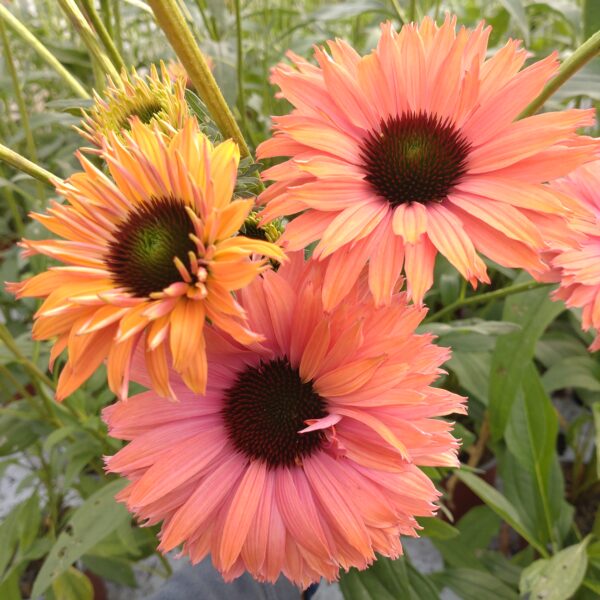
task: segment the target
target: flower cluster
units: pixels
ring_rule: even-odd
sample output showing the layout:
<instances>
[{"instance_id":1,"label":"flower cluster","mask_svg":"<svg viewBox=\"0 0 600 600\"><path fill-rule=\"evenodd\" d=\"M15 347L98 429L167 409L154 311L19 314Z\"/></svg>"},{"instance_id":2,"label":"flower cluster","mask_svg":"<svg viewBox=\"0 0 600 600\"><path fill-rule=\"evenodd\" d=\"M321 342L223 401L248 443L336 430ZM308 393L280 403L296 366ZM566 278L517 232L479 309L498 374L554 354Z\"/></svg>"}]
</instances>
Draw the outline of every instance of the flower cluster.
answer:
<instances>
[{"instance_id":1,"label":"flower cluster","mask_svg":"<svg viewBox=\"0 0 600 600\"><path fill-rule=\"evenodd\" d=\"M338 577L339 569L366 568L378 555L401 556L400 535L417 536L417 516L433 516L439 494L420 466L455 467L458 444L443 416L465 412L465 399L433 385L450 353L415 331L424 316L437 253L442 254L470 284L489 283L485 258L507 267L524 269L537 279L561 281L557 296L583 309L583 328L600 327L600 165L597 141L576 131L594 123L593 111L573 109L518 118L559 67L554 55L524 67L528 53L512 40L491 57L486 50L490 27L458 28L449 16L440 27L428 18L397 31L383 23L377 48L363 57L339 39L315 50L315 64L293 54L273 70L272 81L294 108L289 115L274 117L274 136L258 146L259 159L287 158L261 173L272 183L256 200L235 196L240 153L234 141L213 142L203 132L185 104L185 76L152 69L149 77L123 74L85 116L82 132L102 166L79 154L82 171L55 185L61 197L45 213L31 215L59 238L22 241L27 254L43 254L62 263L10 288L20 297L43 298L33 330L35 339L54 339L50 367L64 350L68 357L59 376L57 400L73 394L105 361L109 385L119 401L103 410L110 434L129 443L107 461L107 469L130 480L118 498L147 525L162 522L160 549L167 552L181 545L194 563L209 554L227 580L248 571L259 580L275 581L281 573L300 585ZM130 380L148 389L128 398Z\"/></svg>"}]
</instances>

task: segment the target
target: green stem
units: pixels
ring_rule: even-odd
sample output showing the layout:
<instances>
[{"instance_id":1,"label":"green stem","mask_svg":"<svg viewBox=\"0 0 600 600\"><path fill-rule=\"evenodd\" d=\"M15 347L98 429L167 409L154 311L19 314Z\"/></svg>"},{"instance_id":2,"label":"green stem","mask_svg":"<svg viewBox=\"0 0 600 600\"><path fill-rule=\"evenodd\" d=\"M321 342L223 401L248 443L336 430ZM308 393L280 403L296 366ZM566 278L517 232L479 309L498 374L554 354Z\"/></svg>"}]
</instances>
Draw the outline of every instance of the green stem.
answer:
<instances>
[{"instance_id":1,"label":"green stem","mask_svg":"<svg viewBox=\"0 0 600 600\"><path fill-rule=\"evenodd\" d=\"M529 281L523 283L514 285L489 292L468 297L467 298L459 299L438 311L427 317L423 322L426 323L437 321L442 317L452 313L458 309L466 306L485 303L491 301L501 299L508 296L552 285L548 283L541 283L534 281Z\"/></svg>"},{"instance_id":2,"label":"green stem","mask_svg":"<svg viewBox=\"0 0 600 600\"><path fill-rule=\"evenodd\" d=\"M396 12L401 24L405 24L408 20L407 16L405 12L401 6L399 2L399 0L391 0L394 8Z\"/></svg>"},{"instance_id":3,"label":"green stem","mask_svg":"<svg viewBox=\"0 0 600 600\"><path fill-rule=\"evenodd\" d=\"M236 67L237 71L238 97L242 126L245 133L248 134L248 129L246 121L246 110L244 90L243 79L244 66L243 63L243 31L241 17L240 0L234 0L236 24L236 39L237 61Z\"/></svg>"},{"instance_id":4,"label":"green stem","mask_svg":"<svg viewBox=\"0 0 600 600\"><path fill-rule=\"evenodd\" d=\"M217 41L218 37L212 26L212 24L207 17L206 12L206 8L203 4L202 0L195 0L196 5L200 13L204 26L210 37L213 41Z\"/></svg>"},{"instance_id":5,"label":"green stem","mask_svg":"<svg viewBox=\"0 0 600 600\"><path fill-rule=\"evenodd\" d=\"M5 325L0 323L0 340L5 344L7 348L33 377L51 389L54 389L54 383L46 374L41 371L39 367L29 360L20 350L10 332Z\"/></svg>"},{"instance_id":6,"label":"green stem","mask_svg":"<svg viewBox=\"0 0 600 600\"><path fill-rule=\"evenodd\" d=\"M55 183L61 181L58 177L14 151L0 143L0 159L21 171L28 174L34 178L55 188Z\"/></svg>"},{"instance_id":7,"label":"green stem","mask_svg":"<svg viewBox=\"0 0 600 600\"><path fill-rule=\"evenodd\" d=\"M115 67L102 48L98 38L73 0L57 0L66 16L80 36L92 58L101 68L105 75L109 75L116 82L119 78L119 74Z\"/></svg>"},{"instance_id":8,"label":"green stem","mask_svg":"<svg viewBox=\"0 0 600 600\"><path fill-rule=\"evenodd\" d=\"M546 101L550 97L569 79L588 62L596 56L600 51L600 31L598 31L586 41L569 57L562 63L556 76L546 85L542 91L525 109L518 118L524 118L533 115Z\"/></svg>"},{"instance_id":9,"label":"green stem","mask_svg":"<svg viewBox=\"0 0 600 600\"><path fill-rule=\"evenodd\" d=\"M119 0L113 4L114 18L114 24L116 43L117 47L122 55L124 54L124 50L122 28L122 24L120 4L121 0Z\"/></svg>"},{"instance_id":10,"label":"green stem","mask_svg":"<svg viewBox=\"0 0 600 600\"><path fill-rule=\"evenodd\" d=\"M24 131L25 135L28 156L30 160L36 163L38 162L38 158L36 146L30 124L28 111L25 103L21 86L13 58L13 56L5 28L4 23L0 18L0 38L6 59L6 63L9 74L13 84L15 98L19 111L21 117L20 121ZM43 185L37 181L37 192L40 202L44 201L45 195Z\"/></svg>"},{"instance_id":11,"label":"green stem","mask_svg":"<svg viewBox=\"0 0 600 600\"><path fill-rule=\"evenodd\" d=\"M24 236L24 225L19 208L19 207L12 188L8 184L5 188L5 194L7 202L15 224L15 229L18 237L21 238ZM4 170L0 164L0 177L4 177Z\"/></svg>"},{"instance_id":12,"label":"green stem","mask_svg":"<svg viewBox=\"0 0 600 600\"><path fill-rule=\"evenodd\" d=\"M0 2L0 18L18 35L31 47L37 52L39 56L61 76L66 83L79 98L90 99L90 96L86 90L56 58L6 7Z\"/></svg>"},{"instance_id":13,"label":"green stem","mask_svg":"<svg viewBox=\"0 0 600 600\"><path fill-rule=\"evenodd\" d=\"M409 21L413 23L416 19L416 0L410 0L409 11Z\"/></svg>"},{"instance_id":14,"label":"green stem","mask_svg":"<svg viewBox=\"0 0 600 600\"><path fill-rule=\"evenodd\" d=\"M110 0L100 0L101 10L103 21L108 34L112 39L114 35L113 27L112 22L112 10Z\"/></svg>"},{"instance_id":15,"label":"green stem","mask_svg":"<svg viewBox=\"0 0 600 600\"><path fill-rule=\"evenodd\" d=\"M125 70L126 66L116 46L103 22L94 6L93 0L80 0L80 1L84 8L86 13L103 45L110 59L116 68L120 71Z\"/></svg>"},{"instance_id":16,"label":"green stem","mask_svg":"<svg viewBox=\"0 0 600 600\"><path fill-rule=\"evenodd\" d=\"M176 0L147 0L153 11L157 21L186 70L194 87L206 105L215 122L225 137L233 139L238 145L242 156L246 157L251 155L243 136L213 76L211 71L186 22Z\"/></svg>"}]
</instances>

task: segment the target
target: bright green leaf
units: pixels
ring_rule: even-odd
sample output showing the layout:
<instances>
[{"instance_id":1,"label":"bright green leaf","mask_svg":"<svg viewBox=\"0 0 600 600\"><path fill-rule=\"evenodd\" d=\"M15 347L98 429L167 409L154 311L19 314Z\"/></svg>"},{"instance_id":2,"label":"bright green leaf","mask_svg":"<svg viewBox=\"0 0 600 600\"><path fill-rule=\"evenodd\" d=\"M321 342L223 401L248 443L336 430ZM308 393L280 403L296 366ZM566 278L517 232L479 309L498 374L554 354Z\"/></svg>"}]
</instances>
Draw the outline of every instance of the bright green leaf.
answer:
<instances>
[{"instance_id":1,"label":"bright green leaf","mask_svg":"<svg viewBox=\"0 0 600 600\"><path fill-rule=\"evenodd\" d=\"M515 295L506 300L503 315L505 320L521 325L521 330L498 338L495 350L492 357L492 364L489 382L489 395L490 429L494 440L499 440L503 435L508 422L512 407L528 365L533 357L537 341L547 327L564 309L564 304L551 301L548 288L542 288Z\"/></svg>"},{"instance_id":2,"label":"bright green leaf","mask_svg":"<svg viewBox=\"0 0 600 600\"><path fill-rule=\"evenodd\" d=\"M496 489L474 474L466 471L456 471L458 478L462 481L495 512L542 554L546 554L545 550L537 541L534 536L526 527L514 506Z\"/></svg>"},{"instance_id":3,"label":"bright green leaf","mask_svg":"<svg viewBox=\"0 0 600 600\"><path fill-rule=\"evenodd\" d=\"M126 508L114 500L114 495L124 487L125 481L116 480L103 487L93 494L79 507L73 513L65 529L59 536L57 541L51 550L35 581L32 596L39 597L57 577L63 573L78 559L97 543L121 525L126 519L130 518Z\"/></svg>"},{"instance_id":4,"label":"bright green leaf","mask_svg":"<svg viewBox=\"0 0 600 600\"><path fill-rule=\"evenodd\" d=\"M587 547L592 537L588 536L580 543L564 549L549 559L538 560L533 563L522 572L520 583L521 594L530 593L531 598L539 598L545 600L564 600L571 597L577 590L581 584L585 575L588 563Z\"/></svg>"},{"instance_id":5,"label":"bright green leaf","mask_svg":"<svg viewBox=\"0 0 600 600\"><path fill-rule=\"evenodd\" d=\"M94 595L92 583L86 575L77 569L70 567L52 582L52 592L57 600L92 600Z\"/></svg>"}]
</instances>

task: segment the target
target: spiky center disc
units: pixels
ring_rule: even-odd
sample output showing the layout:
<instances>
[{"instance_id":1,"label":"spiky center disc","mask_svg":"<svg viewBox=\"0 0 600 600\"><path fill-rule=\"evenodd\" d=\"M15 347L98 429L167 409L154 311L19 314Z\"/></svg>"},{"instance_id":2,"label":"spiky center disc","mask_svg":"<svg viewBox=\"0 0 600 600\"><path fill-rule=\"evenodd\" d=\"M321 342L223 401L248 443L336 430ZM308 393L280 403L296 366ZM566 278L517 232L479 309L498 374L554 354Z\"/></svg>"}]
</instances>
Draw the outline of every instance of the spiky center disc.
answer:
<instances>
[{"instance_id":1,"label":"spiky center disc","mask_svg":"<svg viewBox=\"0 0 600 600\"><path fill-rule=\"evenodd\" d=\"M327 416L325 400L314 391L312 384L301 381L298 370L291 367L287 359L281 358L265 363L261 362L258 367L249 367L239 374L235 382L225 393L224 407L222 412L227 432L234 446L250 459L263 461L271 468L294 465L297 460L310 455L320 447L325 438L321 431L299 434L298 431L306 427L305 420L318 419Z\"/></svg>"},{"instance_id":2,"label":"spiky center disc","mask_svg":"<svg viewBox=\"0 0 600 600\"><path fill-rule=\"evenodd\" d=\"M194 233L194 227L182 201L168 197L166 198L153 198L134 208L119 225L114 233L105 261L115 283L119 287L124 288L136 297L147 297L153 292L158 292L183 278L174 264L174 258L178 257L185 264L189 263L188 252L196 250L196 245L189 237L189 233Z\"/></svg>"},{"instance_id":3,"label":"spiky center disc","mask_svg":"<svg viewBox=\"0 0 600 600\"><path fill-rule=\"evenodd\" d=\"M465 173L470 144L450 122L442 120L435 115L412 112L382 120L379 130L370 132L363 142L360 149L366 180L370 182L375 192L389 201L392 206L413 202L423 203L441 201Z\"/></svg>"},{"instance_id":4,"label":"spiky center disc","mask_svg":"<svg viewBox=\"0 0 600 600\"><path fill-rule=\"evenodd\" d=\"M122 129L128 131L131 129L131 124L130 119L133 117L138 117L142 123L147 124L151 123L152 119L161 113L164 109L164 107L158 99L150 98L143 98L135 102L130 106L125 109L125 113L121 108L118 117L117 129Z\"/></svg>"}]
</instances>

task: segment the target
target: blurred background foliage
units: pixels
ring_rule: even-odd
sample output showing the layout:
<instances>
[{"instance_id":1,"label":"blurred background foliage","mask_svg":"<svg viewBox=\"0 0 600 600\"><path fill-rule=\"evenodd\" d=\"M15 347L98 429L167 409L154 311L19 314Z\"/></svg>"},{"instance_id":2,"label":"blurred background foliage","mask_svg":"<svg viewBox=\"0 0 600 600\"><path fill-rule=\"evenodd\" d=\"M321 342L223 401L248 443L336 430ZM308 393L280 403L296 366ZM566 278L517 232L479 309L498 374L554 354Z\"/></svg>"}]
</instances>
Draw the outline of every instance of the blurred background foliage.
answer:
<instances>
[{"instance_id":1,"label":"blurred background foliage","mask_svg":"<svg viewBox=\"0 0 600 600\"><path fill-rule=\"evenodd\" d=\"M427 300L431 317L422 328L439 334L441 344L453 346L453 356L439 385L469 396L469 415L457 422L465 467L458 474L443 470L427 469L444 494L439 519L423 519L423 531L440 553L444 566L432 573L421 573L408 559L379 561L368 572L343 575L341 589L349 599L436 598L447 587L462 599L527 597L539 599L596 598L600 596L600 462L596 456L600 433L600 360L586 351L592 336L580 332L580 314L550 300L548 288L503 297L503 288L528 282L521 273L490 264L492 284L475 292L467 288L453 268L438 259L435 285ZM0 489L6 498L0 509L0 599L39 597L85 600L94 597L93 582L99 578L134 587L137 580L132 565L155 554L155 528L138 529L112 495L122 484L103 474L102 455L112 454L121 443L108 438L100 417L100 408L114 400L100 372L61 406L53 402L53 388L61 366L60 359L53 374L46 372L50 345L30 340L35 301L16 301L0 287ZM524 39L534 61L556 50L563 59L600 27L600 0L493 1L371 0L328 1L322 0L180 0L204 53L211 57L217 79L252 149L269 134L270 117L290 109L269 83L269 70L289 49L308 57L312 46L335 36L347 39L360 53L368 52L376 42L381 21L405 22L428 15L441 20L448 11L456 14L460 25L473 26L482 19L493 26L489 52L501 47L509 37ZM145 73L150 63L175 58L143 0L0 0L0 142L63 178L78 168L73 153L83 142L74 129L93 89L103 92L106 71L64 12L65 6L74 5L90 18L92 6L126 63ZM54 194L50 188L0 163L0 281L16 281L46 268L43 256L25 262L16 243L21 236L37 239L46 235L27 213L43 210ZM600 106L600 57L576 74L546 104L545 108ZM23 35L25 29L80 82L82 93L76 94ZM145 563L168 576L170 567L163 558Z\"/></svg>"}]
</instances>

